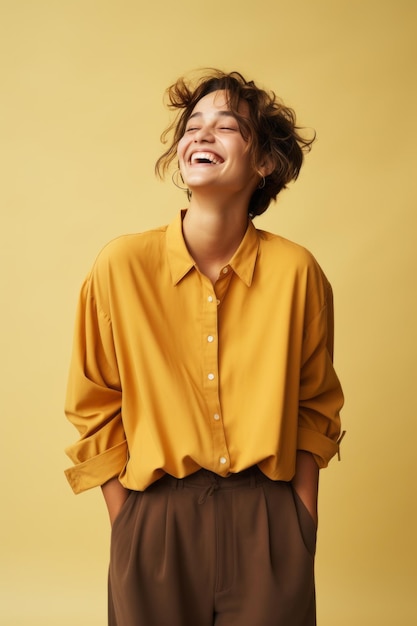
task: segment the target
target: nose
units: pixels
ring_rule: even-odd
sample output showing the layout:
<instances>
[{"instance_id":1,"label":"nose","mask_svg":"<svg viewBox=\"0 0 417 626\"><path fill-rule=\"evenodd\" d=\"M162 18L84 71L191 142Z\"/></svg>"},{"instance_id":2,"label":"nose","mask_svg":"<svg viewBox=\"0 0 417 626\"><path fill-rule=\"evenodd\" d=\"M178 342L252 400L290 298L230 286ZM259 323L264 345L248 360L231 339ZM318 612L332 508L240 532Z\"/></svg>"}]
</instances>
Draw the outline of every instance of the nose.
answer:
<instances>
[{"instance_id":1,"label":"nose","mask_svg":"<svg viewBox=\"0 0 417 626\"><path fill-rule=\"evenodd\" d=\"M202 142L209 142L213 141L214 136L211 127L207 125L204 125L199 128L195 134L194 139L195 143Z\"/></svg>"}]
</instances>

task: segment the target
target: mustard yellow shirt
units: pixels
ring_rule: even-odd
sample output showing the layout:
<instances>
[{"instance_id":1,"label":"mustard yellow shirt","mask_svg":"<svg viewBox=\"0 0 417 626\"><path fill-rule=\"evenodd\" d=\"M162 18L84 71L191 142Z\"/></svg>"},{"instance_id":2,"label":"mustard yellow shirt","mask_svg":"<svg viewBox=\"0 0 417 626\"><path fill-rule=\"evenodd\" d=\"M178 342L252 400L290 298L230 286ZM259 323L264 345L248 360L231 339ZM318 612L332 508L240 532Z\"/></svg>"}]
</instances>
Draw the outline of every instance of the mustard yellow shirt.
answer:
<instances>
[{"instance_id":1,"label":"mustard yellow shirt","mask_svg":"<svg viewBox=\"0 0 417 626\"><path fill-rule=\"evenodd\" d=\"M281 237L256 229L251 221L240 246L214 285L198 270L183 241L181 214L171 225L140 234L122 236L104 247L81 290L66 402L66 415L80 433L79 441L65 450L75 465L65 472L73 491L77 493L101 484L117 475L127 489L142 490L166 473L182 478L204 467L222 476L256 465L273 480L291 480L295 472L296 449L311 451L320 467L325 467L338 449L340 426L339 411L343 403L342 390L332 365L333 319L331 287L314 258L307 250Z\"/></svg>"}]
</instances>

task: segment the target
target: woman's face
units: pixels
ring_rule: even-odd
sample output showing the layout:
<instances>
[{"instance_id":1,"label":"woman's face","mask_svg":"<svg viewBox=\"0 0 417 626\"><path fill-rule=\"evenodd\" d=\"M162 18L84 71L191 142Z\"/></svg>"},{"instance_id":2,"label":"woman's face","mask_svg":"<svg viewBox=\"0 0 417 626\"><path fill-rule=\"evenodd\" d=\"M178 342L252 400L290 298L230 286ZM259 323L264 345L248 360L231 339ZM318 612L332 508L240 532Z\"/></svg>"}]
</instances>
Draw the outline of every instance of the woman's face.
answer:
<instances>
[{"instance_id":1,"label":"woman's face","mask_svg":"<svg viewBox=\"0 0 417 626\"><path fill-rule=\"evenodd\" d=\"M227 94L223 89L209 94L201 99L196 105L187 122L185 133L179 142L177 151L181 173L185 183L191 191L200 189L229 191L231 193L247 192L248 201L259 181L259 175L254 169L251 163L248 143L242 136L237 120L231 112L227 100ZM249 117L247 102L242 101L239 108L239 114Z\"/></svg>"}]
</instances>

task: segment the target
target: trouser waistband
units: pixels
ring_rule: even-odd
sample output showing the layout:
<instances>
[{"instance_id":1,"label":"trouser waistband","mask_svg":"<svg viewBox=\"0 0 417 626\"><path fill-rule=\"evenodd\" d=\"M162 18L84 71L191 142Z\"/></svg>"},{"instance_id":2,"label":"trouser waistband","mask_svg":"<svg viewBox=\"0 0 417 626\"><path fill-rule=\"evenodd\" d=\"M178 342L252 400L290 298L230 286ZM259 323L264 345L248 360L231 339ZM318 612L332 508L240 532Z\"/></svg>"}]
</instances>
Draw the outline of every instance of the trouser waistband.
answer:
<instances>
[{"instance_id":1,"label":"trouser waistband","mask_svg":"<svg viewBox=\"0 0 417 626\"><path fill-rule=\"evenodd\" d=\"M241 487L250 487L254 488L259 484L267 482L270 480L257 466L253 466L240 472L232 474L226 477L221 476L208 470L202 469L184 478L176 478L168 474L156 482L169 485L173 489L196 488L203 489L198 502L202 503L217 490L222 490L235 489Z\"/></svg>"},{"instance_id":2,"label":"trouser waistband","mask_svg":"<svg viewBox=\"0 0 417 626\"><path fill-rule=\"evenodd\" d=\"M265 482L271 480L256 466L252 466L240 472L231 474L225 477L219 475L206 469L202 469L190 475L183 478L176 478L167 474L164 479L172 485L178 488L197 486L204 486L212 483L216 483L219 489L228 489L243 486L255 486L261 482Z\"/></svg>"}]
</instances>

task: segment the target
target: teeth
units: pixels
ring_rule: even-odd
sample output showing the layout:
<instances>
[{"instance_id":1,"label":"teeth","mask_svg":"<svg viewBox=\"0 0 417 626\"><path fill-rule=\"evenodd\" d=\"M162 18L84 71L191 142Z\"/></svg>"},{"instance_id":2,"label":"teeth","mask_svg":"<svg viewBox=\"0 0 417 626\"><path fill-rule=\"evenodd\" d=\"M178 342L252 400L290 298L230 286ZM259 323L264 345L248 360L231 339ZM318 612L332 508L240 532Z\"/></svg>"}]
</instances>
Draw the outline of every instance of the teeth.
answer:
<instances>
[{"instance_id":1,"label":"teeth","mask_svg":"<svg viewBox=\"0 0 417 626\"><path fill-rule=\"evenodd\" d=\"M196 152L192 154L191 158L191 162L192 164L197 163L204 163L208 162L212 164L219 164L223 162L220 158L216 156L212 153L206 152Z\"/></svg>"}]
</instances>

